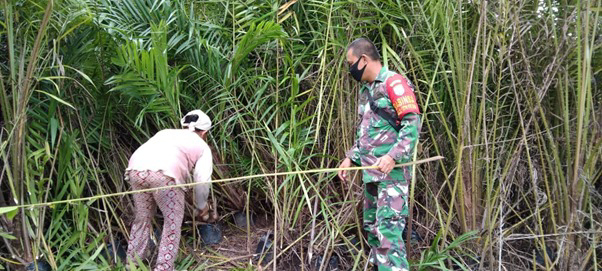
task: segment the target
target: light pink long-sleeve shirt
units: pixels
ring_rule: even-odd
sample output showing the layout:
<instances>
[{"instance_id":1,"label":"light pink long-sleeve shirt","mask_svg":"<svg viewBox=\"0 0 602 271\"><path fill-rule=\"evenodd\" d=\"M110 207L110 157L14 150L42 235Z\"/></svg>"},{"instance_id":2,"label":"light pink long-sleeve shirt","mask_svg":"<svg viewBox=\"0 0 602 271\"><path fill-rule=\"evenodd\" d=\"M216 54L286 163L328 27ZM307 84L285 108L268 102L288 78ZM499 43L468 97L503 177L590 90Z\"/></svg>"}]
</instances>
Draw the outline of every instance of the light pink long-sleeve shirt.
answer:
<instances>
[{"instance_id":1,"label":"light pink long-sleeve shirt","mask_svg":"<svg viewBox=\"0 0 602 271\"><path fill-rule=\"evenodd\" d=\"M186 129L166 129L160 131L137 149L130 158L126 172L130 170L144 170L161 171L167 176L174 178L177 184L188 183L190 178L190 173L194 167L193 181L201 184L194 186L196 207L200 209L205 208L209 191L211 187L212 161L212 155L211 150L204 140L199 136L193 132Z\"/></svg>"}]
</instances>

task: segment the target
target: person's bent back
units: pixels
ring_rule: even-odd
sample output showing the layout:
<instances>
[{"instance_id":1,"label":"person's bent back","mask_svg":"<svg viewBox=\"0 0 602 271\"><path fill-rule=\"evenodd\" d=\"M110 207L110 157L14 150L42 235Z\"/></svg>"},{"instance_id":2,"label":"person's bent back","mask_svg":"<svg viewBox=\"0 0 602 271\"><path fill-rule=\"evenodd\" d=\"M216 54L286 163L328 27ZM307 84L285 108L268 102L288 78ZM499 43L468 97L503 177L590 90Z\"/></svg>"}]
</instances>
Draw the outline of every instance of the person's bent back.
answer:
<instances>
[{"instance_id":1,"label":"person's bent back","mask_svg":"<svg viewBox=\"0 0 602 271\"><path fill-rule=\"evenodd\" d=\"M183 129L166 129L159 132L137 149L131 157L124 177L130 184L133 190L149 189L186 183L191 179L199 184L195 186L195 216L199 214L203 215L208 208L207 200L211 186L212 160L211 150L205 141L207 133L211 126L210 118L198 109L187 114L181 121ZM145 257L151 229L151 222L158 206L164 216L164 223L155 270L175 270L174 262L177 256L185 205L185 189L178 187L171 187L150 192L138 193L133 194L135 209L135 219L131 229L127 255L128 262L135 265L137 261ZM190 173L194 168L192 179Z\"/></svg>"}]
</instances>

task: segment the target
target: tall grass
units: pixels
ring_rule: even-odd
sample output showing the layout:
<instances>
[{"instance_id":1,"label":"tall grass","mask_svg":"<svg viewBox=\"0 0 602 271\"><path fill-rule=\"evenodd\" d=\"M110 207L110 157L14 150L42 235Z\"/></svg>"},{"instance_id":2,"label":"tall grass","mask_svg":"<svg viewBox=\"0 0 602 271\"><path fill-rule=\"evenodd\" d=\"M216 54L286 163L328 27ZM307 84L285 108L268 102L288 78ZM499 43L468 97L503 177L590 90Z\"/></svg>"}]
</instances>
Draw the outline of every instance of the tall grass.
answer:
<instances>
[{"instance_id":1,"label":"tall grass","mask_svg":"<svg viewBox=\"0 0 602 271\"><path fill-rule=\"evenodd\" d=\"M410 256L416 269L547 270L601 270L600 256L602 153L602 122L600 1L335 1L254 1L52 0L23 2L3 0L0 15L0 68L1 142L0 206L58 200L129 190L121 177L131 151L160 129L177 126L180 115L196 107L207 111L215 123L209 141L214 150L215 179L261 173L335 167L353 142L358 85L348 78L344 55L345 46L356 37L365 36L377 42L385 65L408 76L416 86L416 93L424 116L417 158L444 155L444 161L417 166L414 184L412 226L425 240L411 243ZM300 174L215 185L214 196L223 215L240 210L269 217L275 240L275 258L268 267L275 270L309 269L320 261L323 271L330 257L338 255L341 265L358 271L366 266L368 248L364 242L354 243L362 237L360 176L356 174L352 186L340 182L333 174ZM22 210L0 216L0 267L15 269L35 259L44 259L57 270L116 268L120 266L101 252L110 244L114 247L127 237L133 204L125 195L94 202ZM178 267L196 270L245 266L215 253L211 258L196 253L199 243L196 234L183 244ZM247 233L247 253L252 255L256 241Z\"/></svg>"}]
</instances>

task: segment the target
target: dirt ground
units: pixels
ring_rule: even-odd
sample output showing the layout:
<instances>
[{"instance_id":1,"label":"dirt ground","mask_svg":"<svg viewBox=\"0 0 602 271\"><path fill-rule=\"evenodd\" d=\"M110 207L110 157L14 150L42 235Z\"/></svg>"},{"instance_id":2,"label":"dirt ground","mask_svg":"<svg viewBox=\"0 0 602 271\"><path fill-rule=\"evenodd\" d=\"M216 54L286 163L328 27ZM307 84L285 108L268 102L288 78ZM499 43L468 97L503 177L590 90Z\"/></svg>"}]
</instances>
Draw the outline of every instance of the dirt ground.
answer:
<instances>
[{"instance_id":1,"label":"dirt ground","mask_svg":"<svg viewBox=\"0 0 602 271\"><path fill-rule=\"evenodd\" d=\"M207 270L221 270L244 269L252 265L257 269L261 269L258 263L258 257L254 257L261 236L268 234L273 226L267 218L256 218L254 222L255 226L251 226L249 235L245 229L237 227L234 223L233 214L226 214L218 223L222 233L222 239L220 243L212 245L207 245L203 243L197 226L194 232L191 221L183 225L183 235L190 239L186 241L186 252L193 256L197 262L206 263Z\"/></svg>"}]
</instances>

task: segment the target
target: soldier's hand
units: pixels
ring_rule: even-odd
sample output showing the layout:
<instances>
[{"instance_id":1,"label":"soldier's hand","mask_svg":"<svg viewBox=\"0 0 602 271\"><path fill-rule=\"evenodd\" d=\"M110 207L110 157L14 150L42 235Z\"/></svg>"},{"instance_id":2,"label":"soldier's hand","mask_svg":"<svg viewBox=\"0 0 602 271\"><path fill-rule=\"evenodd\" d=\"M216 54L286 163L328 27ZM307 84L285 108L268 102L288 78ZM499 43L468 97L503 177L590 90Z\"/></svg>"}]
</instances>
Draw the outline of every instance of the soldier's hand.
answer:
<instances>
[{"instance_id":1,"label":"soldier's hand","mask_svg":"<svg viewBox=\"0 0 602 271\"><path fill-rule=\"evenodd\" d=\"M351 165L351 160L348 158L342 161L343 162L339 165L339 169L341 169L338 174L338 177L342 180L347 180L347 170L343 170L346 168L349 168Z\"/></svg>"},{"instance_id":2,"label":"soldier's hand","mask_svg":"<svg viewBox=\"0 0 602 271\"><path fill-rule=\"evenodd\" d=\"M378 158L374 165L374 166L378 166L380 171L386 174L388 174L391 172L395 165L395 162L392 157L388 155L381 156L383 157Z\"/></svg>"}]
</instances>

